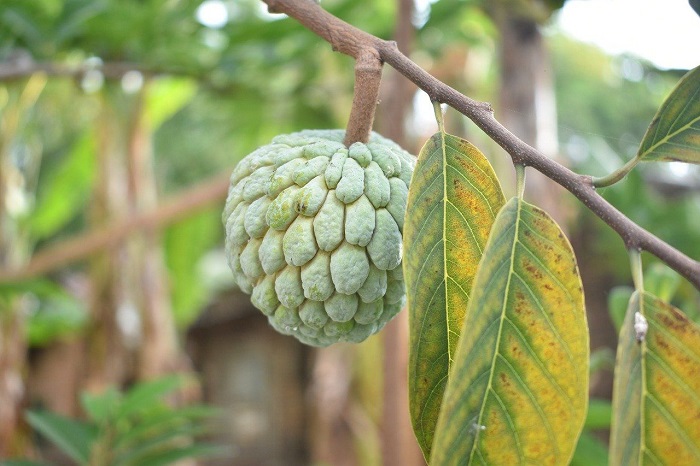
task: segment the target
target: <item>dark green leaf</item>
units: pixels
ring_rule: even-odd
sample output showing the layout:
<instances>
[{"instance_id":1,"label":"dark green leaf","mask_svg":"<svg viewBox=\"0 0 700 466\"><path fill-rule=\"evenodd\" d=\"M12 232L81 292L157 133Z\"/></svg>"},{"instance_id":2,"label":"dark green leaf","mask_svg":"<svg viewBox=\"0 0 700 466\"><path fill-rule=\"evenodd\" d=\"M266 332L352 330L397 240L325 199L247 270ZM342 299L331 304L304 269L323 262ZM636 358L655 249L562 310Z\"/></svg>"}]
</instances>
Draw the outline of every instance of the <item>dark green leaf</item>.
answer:
<instances>
[{"instance_id":1,"label":"dark green leaf","mask_svg":"<svg viewBox=\"0 0 700 466\"><path fill-rule=\"evenodd\" d=\"M31 426L53 442L65 453L81 465L87 465L90 453L90 449L96 437L96 431L90 426L84 423L77 421L45 411L27 411L26 416L27 420Z\"/></svg>"},{"instance_id":2,"label":"dark green leaf","mask_svg":"<svg viewBox=\"0 0 700 466\"><path fill-rule=\"evenodd\" d=\"M690 5L699 16L700 16L700 0L689 0L689 3Z\"/></svg>"},{"instance_id":3,"label":"dark green leaf","mask_svg":"<svg viewBox=\"0 0 700 466\"><path fill-rule=\"evenodd\" d=\"M640 146L637 157L643 161L679 161L700 164L700 66L689 72L684 76L659 109L648 129Z\"/></svg>"}]
</instances>

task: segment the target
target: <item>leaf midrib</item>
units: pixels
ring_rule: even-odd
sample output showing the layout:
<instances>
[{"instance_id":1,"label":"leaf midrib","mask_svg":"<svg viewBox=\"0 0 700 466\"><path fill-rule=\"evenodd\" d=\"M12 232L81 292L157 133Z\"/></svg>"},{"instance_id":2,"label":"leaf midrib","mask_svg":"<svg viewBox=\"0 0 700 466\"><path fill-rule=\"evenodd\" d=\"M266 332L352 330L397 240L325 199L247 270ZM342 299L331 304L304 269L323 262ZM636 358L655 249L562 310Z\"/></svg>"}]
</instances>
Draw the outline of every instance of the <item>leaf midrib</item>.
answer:
<instances>
[{"instance_id":1,"label":"leaf midrib","mask_svg":"<svg viewBox=\"0 0 700 466\"><path fill-rule=\"evenodd\" d=\"M452 340L450 332L450 305L448 297L448 285L447 280L449 277L447 266L447 206L448 199L447 192L447 167L446 134L443 127L440 132L442 157L443 193L442 206L443 206L442 229L443 260L445 305L445 327L447 343L448 366L447 373L449 376L453 363L452 344Z\"/></svg>"}]
</instances>

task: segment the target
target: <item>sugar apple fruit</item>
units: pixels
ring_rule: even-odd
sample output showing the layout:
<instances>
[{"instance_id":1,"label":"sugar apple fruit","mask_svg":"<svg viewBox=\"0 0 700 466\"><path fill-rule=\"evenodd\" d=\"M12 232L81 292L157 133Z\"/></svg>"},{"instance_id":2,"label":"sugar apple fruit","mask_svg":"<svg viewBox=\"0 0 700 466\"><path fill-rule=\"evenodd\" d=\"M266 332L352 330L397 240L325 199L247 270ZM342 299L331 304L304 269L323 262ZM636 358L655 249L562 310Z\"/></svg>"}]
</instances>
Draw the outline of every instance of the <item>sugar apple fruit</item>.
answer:
<instances>
[{"instance_id":1,"label":"sugar apple fruit","mask_svg":"<svg viewBox=\"0 0 700 466\"><path fill-rule=\"evenodd\" d=\"M409 184L415 162L413 157L393 142L373 133L368 144L356 143L347 148L343 144L344 130L307 130L275 137L271 144L261 147L243 159L234 170L223 216L226 233L226 252L230 267L240 289L251 294L252 303L266 315L274 328L284 334L292 335L304 343L316 346L326 346L339 341L360 342L381 329L404 306L405 294L401 265L402 251L402 231Z\"/></svg>"}]
</instances>

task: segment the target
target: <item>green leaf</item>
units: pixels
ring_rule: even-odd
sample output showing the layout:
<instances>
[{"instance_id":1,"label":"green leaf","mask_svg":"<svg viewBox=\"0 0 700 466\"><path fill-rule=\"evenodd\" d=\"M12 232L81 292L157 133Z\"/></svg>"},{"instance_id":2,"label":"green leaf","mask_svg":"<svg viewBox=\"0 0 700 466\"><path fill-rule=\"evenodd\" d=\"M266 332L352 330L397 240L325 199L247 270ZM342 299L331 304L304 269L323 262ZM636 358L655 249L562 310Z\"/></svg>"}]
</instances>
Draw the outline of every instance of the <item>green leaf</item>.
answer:
<instances>
[{"instance_id":1,"label":"green leaf","mask_svg":"<svg viewBox=\"0 0 700 466\"><path fill-rule=\"evenodd\" d=\"M634 291L633 288L626 286L615 286L610 292L608 296L608 308L609 314L617 332L619 333L625 317L628 303Z\"/></svg>"},{"instance_id":2,"label":"green leaf","mask_svg":"<svg viewBox=\"0 0 700 466\"><path fill-rule=\"evenodd\" d=\"M403 264L407 290L410 327L409 384L411 419L419 444L427 458L429 454L440 405L471 291L471 285L494 219L505 201L500 185L490 164L477 148L466 141L448 134L436 133L421 150L410 186L404 234L404 255Z\"/></svg>"},{"instance_id":3,"label":"green leaf","mask_svg":"<svg viewBox=\"0 0 700 466\"><path fill-rule=\"evenodd\" d=\"M608 450L606 445L592 434L588 432L584 431L579 438L570 466L608 466Z\"/></svg>"},{"instance_id":4,"label":"green leaf","mask_svg":"<svg viewBox=\"0 0 700 466\"><path fill-rule=\"evenodd\" d=\"M190 439L201 434L206 431L205 427L192 424L183 424L178 426L140 440L138 443L132 446L122 454L117 456L114 461L112 466L127 466L133 464L138 463L141 458L149 457L155 453L162 453L170 450L174 450Z\"/></svg>"},{"instance_id":5,"label":"green leaf","mask_svg":"<svg viewBox=\"0 0 700 466\"><path fill-rule=\"evenodd\" d=\"M196 83L192 80L180 78L162 78L150 83L147 95L147 100L145 109L145 118L151 130L155 131L168 119L190 102L195 94L197 89Z\"/></svg>"},{"instance_id":6,"label":"green leaf","mask_svg":"<svg viewBox=\"0 0 700 466\"><path fill-rule=\"evenodd\" d=\"M591 399L589 402L584 428L589 429L606 429L610 427L612 407L611 402L605 399Z\"/></svg>"},{"instance_id":7,"label":"green leaf","mask_svg":"<svg viewBox=\"0 0 700 466\"><path fill-rule=\"evenodd\" d=\"M229 452L229 449L221 446L204 444L197 444L191 446L181 447L157 453L143 458L133 465L136 466L154 466L169 465L183 459L221 456Z\"/></svg>"},{"instance_id":8,"label":"green leaf","mask_svg":"<svg viewBox=\"0 0 700 466\"><path fill-rule=\"evenodd\" d=\"M81 138L76 141L60 167L51 176L41 188L36 208L30 219L30 228L34 240L45 238L55 233L75 216L83 207L89 198L88 194L91 188L94 176L95 157L94 138L92 132L86 132Z\"/></svg>"},{"instance_id":9,"label":"green leaf","mask_svg":"<svg viewBox=\"0 0 700 466\"><path fill-rule=\"evenodd\" d=\"M435 433L431 466L472 464L505 465L517 464L564 465L570 461L585 419L588 399L588 367L589 345L582 287L574 254L569 243L555 222L545 212L514 197L503 208L496 219L474 282L473 295L468 308Z\"/></svg>"},{"instance_id":10,"label":"green leaf","mask_svg":"<svg viewBox=\"0 0 700 466\"><path fill-rule=\"evenodd\" d=\"M696 13L700 16L700 0L689 0L689 3L690 5Z\"/></svg>"},{"instance_id":11,"label":"green leaf","mask_svg":"<svg viewBox=\"0 0 700 466\"><path fill-rule=\"evenodd\" d=\"M677 308L646 292L635 292L630 301L627 313L619 339L613 394L613 410L610 447L611 465L650 464L700 464L700 327L691 321ZM648 326L644 335L643 328L643 319Z\"/></svg>"},{"instance_id":12,"label":"green leaf","mask_svg":"<svg viewBox=\"0 0 700 466\"><path fill-rule=\"evenodd\" d=\"M199 212L169 226L165 231L164 238L166 259L168 268L174 317L178 326L184 327L193 322L201 311L208 297L212 287L211 280L207 281L205 276L198 271L202 257L215 246L220 239L221 232L220 223L220 215L221 206L215 208L207 209Z\"/></svg>"},{"instance_id":13,"label":"green leaf","mask_svg":"<svg viewBox=\"0 0 700 466\"><path fill-rule=\"evenodd\" d=\"M155 435L165 430L169 430L186 423L202 423L220 414L218 409L205 406L190 406L151 414L139 420L138 424L129 429L128 431L119 433L114 443L115 450L128 449L132 446L137 444L144 438Z\"/></svg>"},{"instance_id":14,"label":"green leaf","mask_svg":"<svg viewBox=\"0 0 700 466\"><path fill-rule=\"evenodd\" d=\"M644 271L644 290L664 301L671 301L678 289L681 283L681 276L667 266L660 262L655 262Z\"/></svg>"},{"instance_id":15,"label":"green leaf","mask_svg":"<svg viewBox=\"0 0 700 466\"><path fill-rule=\"evenodd\" d=\"M92 427L84 423L45 411L27 411L26 416L27 420L32 427L52 441L65 453L81 465L87 465L90 453L90 449L96 437L96 432Z\"/></svg>"},{"instance_id":16,"label":"green leaf","mask_svg":"<svg viewBox=\"0 0 700 466\"><path fill-rule=\"evenodd\" d=\"M39 299L38 308L30 314L26 327L27 339L30 346L43 346L59 338L76 333L85 327L88 321L88 314L82 302L64 293Z\"/></svg>"},{"instance_id":17,"label":"green leaf","mask_svg":"<svg viewBox=\"0 0 700 466\"><path fill-rule=\"evenodd\" d=\"M183 377L178 375L174 375L164 377L154 380L137 384L126 393L119 408L116 412L117 418L125 418L144 410L150 409L160 401L163 396L182 386L184 381Z\"/></svg>"},{"instance_id":18,"label":"green leaf","mask_svg":"<svg viewBox=\"0 0 700 466\"><path fill-rule=\"evenodd\" d=\"M679 161L698 164L700 160L700 66L689 72L684 76L659 109L642 140L637 157L643 161Z\"/></svg>"},{"instance_id":19,"label":"green leaf","mask_svg":"<svg viewBox=\"0 0 700 466\"><path fill-rule=\"evenodd\" d=\"M91 420L100 425L113 422L114 411L118 407L121 400L121 393L113 387L109 387L103 392L99 394L92 394L84 391L81 395L81 404L83 408L87 413Z\"/></svg>"}]
</instances>

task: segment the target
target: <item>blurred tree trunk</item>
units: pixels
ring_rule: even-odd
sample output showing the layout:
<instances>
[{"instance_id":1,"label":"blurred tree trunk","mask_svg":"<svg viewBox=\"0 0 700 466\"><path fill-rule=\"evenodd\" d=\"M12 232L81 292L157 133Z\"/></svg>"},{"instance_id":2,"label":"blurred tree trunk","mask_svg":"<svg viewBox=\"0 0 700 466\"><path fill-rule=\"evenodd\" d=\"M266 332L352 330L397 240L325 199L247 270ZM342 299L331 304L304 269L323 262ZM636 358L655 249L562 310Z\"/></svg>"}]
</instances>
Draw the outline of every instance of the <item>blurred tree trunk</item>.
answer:
<instances>
[{"instance_id":1,"label":"blurred tree trunk","mask_svg":"<svg viewBox=\"0 0 700 466\"><path fill-rule=\"evenodd\" d=\"M154 230L132 235L121 247L102 252L93 259L91 264L93 329L88 334L88 362L87 388L95 389L110 385L122 386L131 381L157 377L175 369L180 361L168 291L160 237ZM153 164L151 132L145 117L144 100L148 86L131 96L123 93L116 85L108 84L105 90L100 120L98 124L98 170L91 210L93 227L97 227L126 216L133 216L155 208L157 204L157 193Z\"/></svg>"},{"instance_id":2,"label":"blurred tree trunk","mask_svg":"<svg viewBox=\"0 0 700 466\"><path fill-rule=\"evenodd\" d=\"M87 358L86 389L98 391L110 385L120 386L132 376L134 364L132 349L136 338L137 312L126 283L127 260L125 247L121 246L100 252L91 259L89 270L91 286L90 314L92 323L86 333ZM99 116L96 122L97 160L94 190L90 207L90 224L93 229L101 227L115 219L124 217L128 211L128 184L125 155L127 151L127 124L129 112L120 107L125 104L118 89L108 83L102 92Z\"/></svg>"},{"instance_id":3,"label":"blurred tree trunk","mask_svg":"<svg viewBox=\"0 0 700 466\"><path fill-rule=\"evenodd\" d=\"M43 90L46 81L44 76L36 76L29 79L17 96L9 88L0 88L0 177L0 268L18 268L29 260L30 244L18 221L28 204L27 195L33 180L28 179L34 174L27 172L27 167L36 166L40 158L40 148L32 148L22 133L25 119ZM0 298L0 458L24 454L25 446L20 431L23 403L25 399L25 381L27 344L25 338L24 302L17 294Z\"/></svg>"},{"instance_id":4,"label":"blurred tree trunk","mask_svg":"<svg viewBox=\"0 0 700 466\"><path fill-rule=\"evenodd\" d=\"M493 3L489 10L500 34L499 47L500 81L497 117L509 130L525 142L549 157L556 158L558 151L557 120L553 78L553 71L538 23L538 11L528 12L512 7L511 2L506 0ZM565 228L568 219L566 205L562 201L563 188L534 170L527 170L526 198L546 211Z\"/></svg>"},{"instance_id":5,"label":"blurred tree trunk","mask_svg":"<svg viewBox=\"0 0 700 466\"><path fill-rule=\"evenodd\" d=\"M157 377L175 369L178 362L178 352L175 335L175 329L166 277L161 238L158 232L148 230L131 238L128 245L133 274L131 286L140 311L142 333L137 358L137 375L139 379L147 379ZM145 117L144 100L149 88L147 82L145 87L136 95L128 138L129 215L136 215L145 211L154 210L157 206L157 188L153 165L152 139L151 130Z\"/></svg>"}]
</instances>

